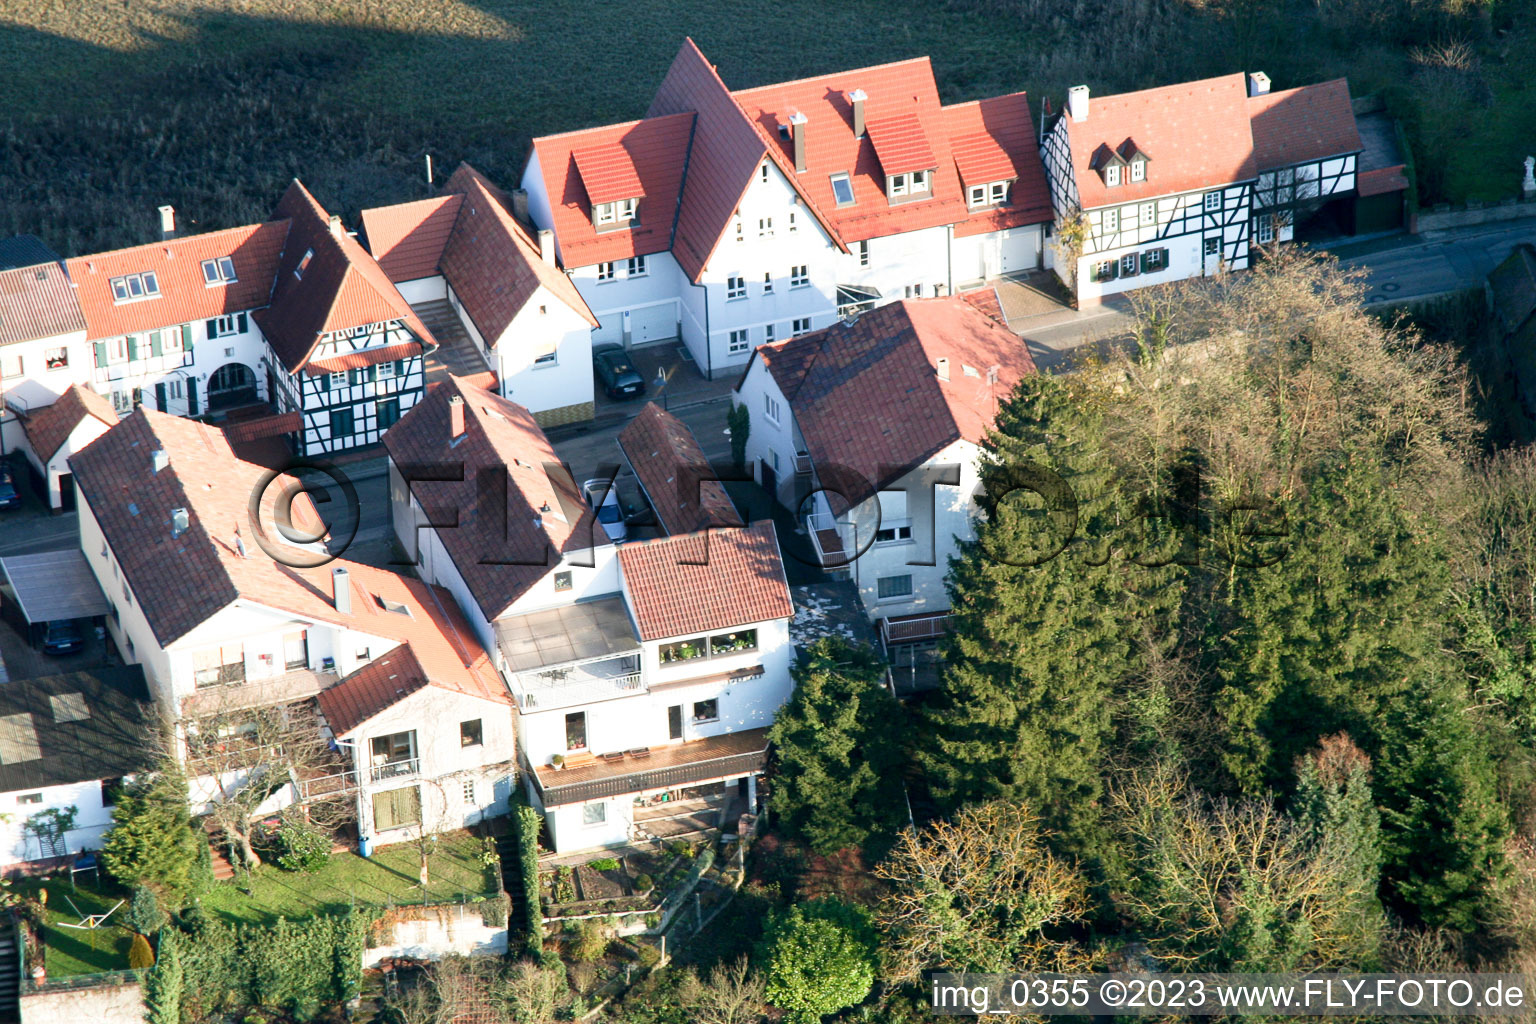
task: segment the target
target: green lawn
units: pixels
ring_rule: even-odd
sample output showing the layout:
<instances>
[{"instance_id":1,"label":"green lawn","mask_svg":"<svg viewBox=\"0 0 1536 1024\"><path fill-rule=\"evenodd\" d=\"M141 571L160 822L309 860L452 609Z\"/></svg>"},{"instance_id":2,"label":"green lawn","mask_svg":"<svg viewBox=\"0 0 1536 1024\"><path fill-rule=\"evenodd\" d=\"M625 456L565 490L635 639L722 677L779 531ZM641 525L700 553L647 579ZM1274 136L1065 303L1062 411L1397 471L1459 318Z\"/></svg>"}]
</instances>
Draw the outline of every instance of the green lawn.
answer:
<instances>
[{"instance_id":1,"label":"green lawn","mask_svg":"<svg viewBox=\"0 0 1536 1024\"><path fill-rule=\"evenodd\" d=\"M263 865L247 881L233 880L220 883L202 900L206 911L232 921L269 922L279 917L298 918L322 911L340 911L353 903L375 905L455 901L494 893L498 885L493 873L480 863L481 839L460 831L443 836L429 862L430 884L425 894L419 883L419 854L413 842L384 847L368 859L354 853L334 854L324 868L313 873L286 872L273 865Z\"/></svg>"},{"instance_id":2,"label":"green lawn","mask_svg":"<svg viewBox=\"0 0 1536 1024\"><path fill-rule=\"evenodd\" d=\"M46 972L50 979L128 969L127 953L132 934L122 924L126 903L116 909L102 926L95 929L81 929L62 926L77 924L85 914L104 914L127 895L110 889L105 891L83 883L73 889L67 879L19 880L13 888L19 894L35 898L41 889L47 892L44 939Z\"/></svg>"}]
</instances>

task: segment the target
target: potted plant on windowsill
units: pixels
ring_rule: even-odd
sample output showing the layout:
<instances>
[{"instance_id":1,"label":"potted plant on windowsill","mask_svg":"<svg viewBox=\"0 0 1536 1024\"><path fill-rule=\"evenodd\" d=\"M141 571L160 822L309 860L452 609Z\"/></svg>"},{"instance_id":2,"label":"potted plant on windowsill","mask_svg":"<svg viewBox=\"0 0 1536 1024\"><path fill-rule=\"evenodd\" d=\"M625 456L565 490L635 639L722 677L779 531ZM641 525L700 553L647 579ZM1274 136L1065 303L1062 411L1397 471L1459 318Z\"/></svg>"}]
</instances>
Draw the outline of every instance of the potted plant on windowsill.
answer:
<instances>
[{"instance_id":1,"label":"potted plant on windowsill","mask_svg":"<svg viewBox=\"0 0 1536 1024\"><path fill-rule=\"evenodd\" d=\"M563 770L565 759L563 755L559 754L555 754L550 757L550 762L555 770Z\"/></svg>"}]
</instances>

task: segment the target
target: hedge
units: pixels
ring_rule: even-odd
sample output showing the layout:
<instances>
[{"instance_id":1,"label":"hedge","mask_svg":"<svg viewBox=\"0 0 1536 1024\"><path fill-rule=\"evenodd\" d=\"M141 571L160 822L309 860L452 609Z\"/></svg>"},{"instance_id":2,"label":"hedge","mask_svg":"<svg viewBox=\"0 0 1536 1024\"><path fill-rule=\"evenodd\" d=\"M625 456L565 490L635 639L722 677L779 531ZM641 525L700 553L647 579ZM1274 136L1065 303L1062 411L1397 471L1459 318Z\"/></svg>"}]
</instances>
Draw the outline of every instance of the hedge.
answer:
<instances>
[{"instance_id":1,"label":"hedge","mask_svg":"<svg viewBox=\"0 0 1536 1024\"><path fill-rule=\"evenodd\" d=\"M538 880L538 837L541 820L538 811L529 805L524 794L519 793L513 803L512 824L518 848L519 870L522 886L525 917L525 936L527 951L536 958L542 958L544 937L543 920Z\"/></svg>"}]
</instances>

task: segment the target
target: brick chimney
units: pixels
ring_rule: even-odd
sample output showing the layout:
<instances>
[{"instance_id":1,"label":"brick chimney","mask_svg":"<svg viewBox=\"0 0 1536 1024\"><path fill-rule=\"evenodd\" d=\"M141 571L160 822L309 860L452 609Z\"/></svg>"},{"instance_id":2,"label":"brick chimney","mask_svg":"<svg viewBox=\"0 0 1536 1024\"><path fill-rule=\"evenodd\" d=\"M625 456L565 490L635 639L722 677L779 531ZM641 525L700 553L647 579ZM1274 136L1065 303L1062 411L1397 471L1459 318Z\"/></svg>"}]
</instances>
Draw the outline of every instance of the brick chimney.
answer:
<instances>
[{"instance_id":1,"label":"brick chimney","mask_svg":"<svg viewBox=\"0 0 1536 1024\"><path fill-rule=\"evenodd\" d=\"M526 225L530 223L528 194L525 189L520 188L511 190L512 214L521 223Z\"/></svg>"},{"instance_id":2,"label":"brick chimney","mask_svg":"<svg viewBox=\"0 0 1536 1024\"><path fill-rule=\"evenodd\" d=\"M333 602L337 611L343 614L352 614L349 572L345 567L335 567L333 571Z\"/></svg>"},{"instance_id":3,"label":"brick chimney","mask_svg":"<svg viewBox=\"0 0 1536 1024\"><path fill-rule=\"evenodd\" d=\"M1089 87L1085 85L1070 87L1068 93L1067 108L1072 122L1083 122L1088 118L1090 94Z\"/></svg>"},{"instance_id":4,"label":"brick chimney","mask_svg":"<svg viewBox=\"0 0 1536 1024\"><path fill-rule=\"evenodd\" d=\"M160 219L160 229L162 241L173 238L176 232L175 225L175 211L171 205L163 205L158 208Z\"/></svg>"},{"instance_id":5,"label":"brick chimney","mask_svg":"<svg viewBox=\"0 0 1536 1024\"><path fill-rule=\"evenodd\" d=\"M804 172L806 168L806 134L807 118L803 113L795 112L790 119L790 124L793 144L794 164L796 172Z\"/></svg>"},{"instance_id":6,"label":"brick chimney","mask_svg":"<svg viewBox=\"0 0 1536 1024\"><path fill-rule=\"evenodd\" d=\"M460 438L465 432L464 409L463 398L457 394L449 398L449 428L450 438Z\"/></svg>"},{"instance_id":7,"label":"brick chimney","mask_svg":"<svg viewBox=\"0 0 1536 1024\"><path fill-rule=\"evenodd\" d=\"M852 107L852 122L853 132L856 137L863 137L865 133L865 106L868 95L861 89L854 89L846 95Z\"/></svg>"}]
</instances>

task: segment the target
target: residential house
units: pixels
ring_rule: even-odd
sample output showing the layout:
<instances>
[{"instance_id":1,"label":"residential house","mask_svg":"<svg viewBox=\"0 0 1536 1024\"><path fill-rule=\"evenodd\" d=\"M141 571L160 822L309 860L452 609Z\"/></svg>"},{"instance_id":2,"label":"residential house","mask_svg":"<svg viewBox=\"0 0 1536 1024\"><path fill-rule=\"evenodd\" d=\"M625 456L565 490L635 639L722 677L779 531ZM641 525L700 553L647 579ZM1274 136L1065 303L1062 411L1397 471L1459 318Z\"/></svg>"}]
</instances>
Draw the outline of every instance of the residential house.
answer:
<instances>
[{"instance_id":1,"label":"residential house","mask_svg":"<svg viewBox=\"0 0 1536 1024\"><path fill-rule=\"evenodd\" d=\"M196 732L197 722L261 706L304 706L333 686L346 688L324 705L339 714L330 730L339 742L356 742L353 767L338 766L342 793L358 793L363 828L377 827L379 844L413 835L405 808L436 814L432 802L397 796L386 825L373 818L378 783L390 782L389 790L436 785L426 770L462 773L468 753L450 764L432 752L459 741L459 723L418 716L419 727L449 728L450 738L421 735L385 750L385 763L406 762L406 767L374 773L372 737L400 732L390 725L399 703L428 683L433 696L457 694L485 720L512 713L484 650L447 593L414 579L285 543L273 526L276 501L285 481L236 457L218 427L141 408L71 459L78 486L81 548L109 602L108 630L126 662L142 665L157 705L186 732ZM492 773L513 758L508 722L485 724L476 764ZM476 788L479 814L505 800L504 782ZM226 780L193 777L194 801L216 799ZM319 533L313 515L296 506L296 527ZM391 676L397 676L395 692L382 693ZM293 799L311 796L301 785ZM337 795L335 781L322 793Z\"/></svg>"},{"instance_id":2,"label":"residential house","mask_svg":"<svg viewBox=\"0 0 1536 1024\"><path fill-rule=\"evenodd\" d=\"M642 121L535 139L522 182L534 224L554 231L556 254L600 323L592 341L638 345L680 339L703 375L713 377L745 364L755 346L827 326L841 315L898 298L949 293L959 283L1040 266L1044 222L1050 221L1048 195L1023 94L943 108L926 57L732 93L691 40L684 43Z\"/></svg>"},{"instance_id":3,"label":"residential house","mask_svg":"<svg viewBox=\"0 0 1536 1024\"><path fill-rule=\"evenodd\" d=\"M18 417L52 403L72 385L89 380L85 321L59 258L30 235L6 240L5 252L13 259L38 261L0 270L0 400L0 455L7 454L22 443L22 432L16 424Z\"/></svg>"},{"instance_id":4,"label":"residential house","mask_svg":"<svg viewBox=\"0 0 1536 1024\"><path fill-rule=\"evenodd\" d=\"M174 237L174 222L165 223L167 237L160 242L67 260L65 267L83 313L91 356L79 381L110 398L120 416L142 404L175 415L198 416L271 398L259 373L266 344L252 314L270 303L274 273L290 227L286 219L193 236Z\"/></svg>"},{"instance_id":5,"label":"residential house","mask_svg":"<svg viewBox=\"0 0 1536 1024\"><path fill-rule=\"evenodd\" d=\"M944 629L949 605L944 583L948 559L957 553L959 541L973 537L978 450L1001 402L1035 366L1024 344L1000 322L961 298L902 300L809 335L759 347L743 374L732 399L749 410L751 426L746 453L758 482L779 502L803 518L821 565L853 579L871 620L877 620L887 643L931 643Z\"/></svg>"},{"instance_id":6,"label":"residential house","mask_svg":"<svg viewBox=\"0 0 1536 1024\"><path fill-rule=\"evenodd\" d=\"M263 359L271 403L279 413L297 411L303 418L296 445L301 455L332 453L373 443L422 397L425 384L424 353L436 347L435 339L371 255L295 179L279 202L276 213L290 224L287 240L277 264L270 305L254 314L265 343Z\"/></svg>"},{"instance_id":7,"label":"residential house","mask_svg":"<svg viewBox=\"0 0 1536 1024\"><path fill-rule=\"evenodd\" d=\"M496 374L501 396L529 408L543 427L588 420L594 415L591 333L597 322L571 280L556 265L551 231L530 232L525 211L519 221L504 194L465 163L453 174L437 198L363 211L363 223L369 247L390 279L415 303L447 302L479 355Z\"/></svg>"},{"instance_id":8,"label":"residential house","mask_svg":"<svg viewBox=\"0 0 1536 1024\"><path fill-rule=\"evenodd\" d=\"M627 424L617 437L619 448L663 530L670 536L745 525L690 429L676 417L651 401Z\"/></svg>"},{"instance_id":9,"label":"residential house","mask_svg":"<svg viewBox=\"0 0 1536 1024\"><path fill-rule=\"evenodd\" d=\"M20 421L24 437L21 449L25 454L36 481L54 511L73 509L75 505L74 483L68 460L74 453L82 450L118 422L118 417L109 400L83 384L73 384L51 403L29 411Z\"/></svg>"},{"instance_id":10,"label":"residential house","mask_svg":"<svg viewBox=\"0 0 1536 1024\"><path fill-rule=\"evenodd\" d=\"M111 827L113 803L125 780L151 766L145 740L155 718L149 707L142 669L137 666L87 670L45 677L12 679L0 688L0 861L0 872L14 871L26 864L42 867L65 865L81 852L99 848L102 836Z\"/></svg>"},{"instance_id":11,"label":"residential house","mask_svg":"<svg viewBox=\"0 0 1536 1024\"><path fill-rule=\"evenodd\" d=\"M556 850L615 844L673 828L678 817L703 813L713 825L733 807L752 808L766 755L766 726L790 692L788 622L792 609L772 524L705 531L619 546L610 543L530 412L452 376L387 434L396 533L424 576L452 592L516 699L519 750L533 801L544 810Z\"/></svg>"},{"instance_id":12,"label":"residential house","mask_svg":"<svg viewBox=\"0 0 1536 1024\"><path fill-rule=\"evenodd\" d=\"M1356 159L1362 148L1344 79L1273 93L1267 76L1237 74L1105 97L1091 97L1087 85L1071 88L1063 112L1048 122L1040 144L1056 216L1052 264L1083 305L1096 303L1105 296L1134 288L1249 267L1253 247L1290 240L1297 224L1331 203L1354 202Z\"/></svg>"}]
</instances>

